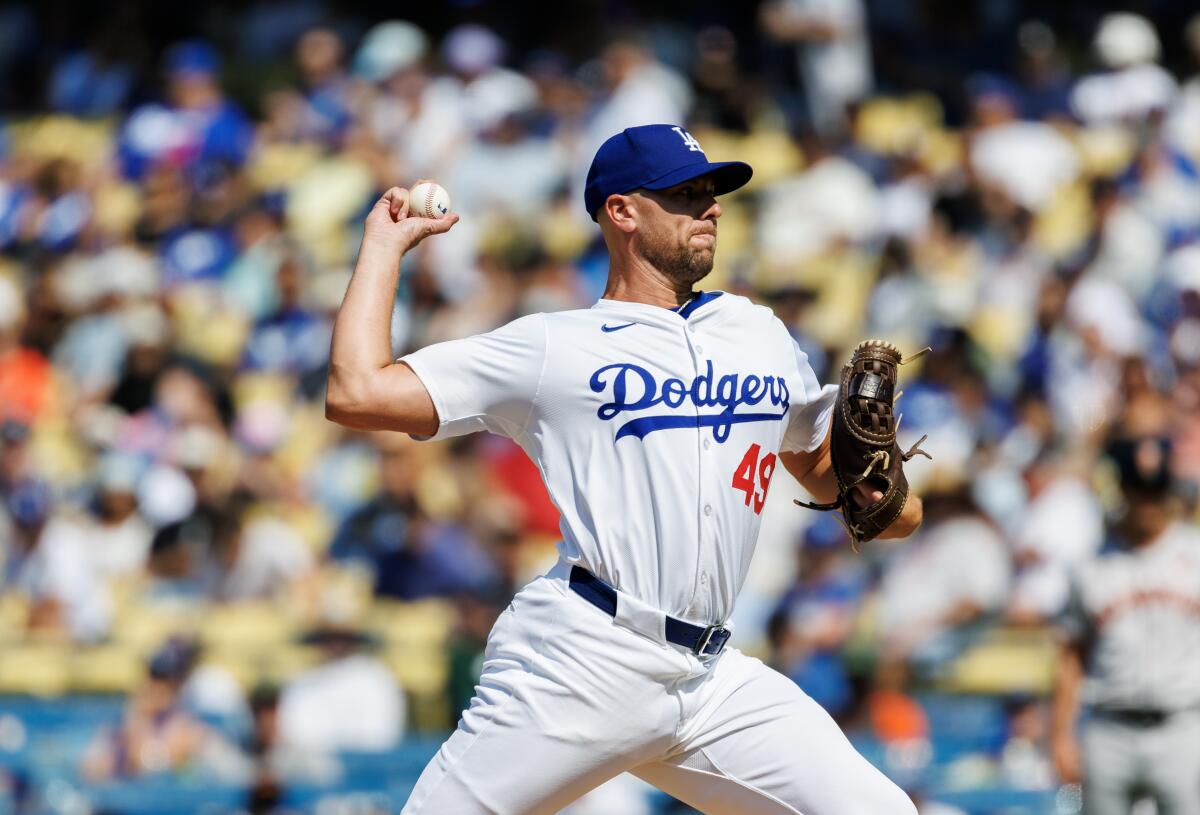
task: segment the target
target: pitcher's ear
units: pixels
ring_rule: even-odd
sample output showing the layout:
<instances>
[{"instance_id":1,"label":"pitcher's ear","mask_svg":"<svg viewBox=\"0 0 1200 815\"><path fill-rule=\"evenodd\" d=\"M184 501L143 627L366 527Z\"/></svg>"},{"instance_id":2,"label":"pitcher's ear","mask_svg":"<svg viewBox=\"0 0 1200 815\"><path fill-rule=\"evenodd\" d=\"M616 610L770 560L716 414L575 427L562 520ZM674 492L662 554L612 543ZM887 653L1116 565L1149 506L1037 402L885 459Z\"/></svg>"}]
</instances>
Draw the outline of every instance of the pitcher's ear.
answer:
<instances>
[{"instance_id":1,"label":"pitcher's ear","mask_svg":"<svg viewBox=\"0 0 1200 815\"><path fill-rule=\"evenodd\" d=\"M607 198L602 208L601 216L606 218L619 230L623 232L632 232L637 228L638 202L636 196L629 194L613 194Z\"/></svg>"}]
</instances>

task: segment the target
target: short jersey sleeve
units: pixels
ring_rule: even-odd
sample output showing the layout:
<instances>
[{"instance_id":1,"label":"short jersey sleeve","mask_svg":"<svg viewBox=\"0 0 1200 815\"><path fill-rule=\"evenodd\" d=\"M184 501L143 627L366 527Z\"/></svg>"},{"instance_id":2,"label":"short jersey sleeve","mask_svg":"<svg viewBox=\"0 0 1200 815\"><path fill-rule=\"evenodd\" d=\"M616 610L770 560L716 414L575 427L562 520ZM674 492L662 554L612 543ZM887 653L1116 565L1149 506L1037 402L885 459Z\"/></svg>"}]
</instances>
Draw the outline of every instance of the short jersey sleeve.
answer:
<instances>
[{"instance_id":1,"label":"short jersey sleeve","mask_svg":"<svg viewBox=\"0 0 1200 815\"><path fill-rule=\"evenodd\" d=\"M485 430L512 438L522 435L531 418L544 364L546 349L545 315L536 314L521 318L488 333L432 345L400 358L417 374L429 393L438 415L439 429L432 439L448 438Z\"/></svg>"},{"instance_id":2,"label":"short jersey sleeve","mask_svg":"<svg viewBox=\"0 0 1200 815\"><path fill-rule=\"evenodd\" d=\"M794 404L789 411L787 428L782 445L782 451L795 453L810 452L819 446L827 434L838 392L838 385L821 386L803 350L788 336L794 351L799 376L803 386L805 403Z\"/></svg>"}]
</instances>

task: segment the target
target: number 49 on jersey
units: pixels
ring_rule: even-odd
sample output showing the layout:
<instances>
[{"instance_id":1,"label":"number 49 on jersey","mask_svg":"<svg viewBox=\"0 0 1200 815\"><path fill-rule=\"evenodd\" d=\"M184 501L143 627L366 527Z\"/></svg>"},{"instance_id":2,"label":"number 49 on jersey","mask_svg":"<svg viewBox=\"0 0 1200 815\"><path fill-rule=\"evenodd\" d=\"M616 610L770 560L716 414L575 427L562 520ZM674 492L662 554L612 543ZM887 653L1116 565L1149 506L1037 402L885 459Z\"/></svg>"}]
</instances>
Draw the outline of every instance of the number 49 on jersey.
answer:
<instances>
[{"instance_id":1,"label":"number 49 on jersey","mask_svg":"<svg viewBox=\"0 0 1200 815\"><path fill-rule=\"evenodd\" d=\"M768 453L760 458L761 446L756 443L750 446L733 474L732 487L745 493L745 504L748 508L753 505L753 512L760 514L764 505L769 486L777 461L777 456L773 453Z\"/></svg>"}]
</instances>

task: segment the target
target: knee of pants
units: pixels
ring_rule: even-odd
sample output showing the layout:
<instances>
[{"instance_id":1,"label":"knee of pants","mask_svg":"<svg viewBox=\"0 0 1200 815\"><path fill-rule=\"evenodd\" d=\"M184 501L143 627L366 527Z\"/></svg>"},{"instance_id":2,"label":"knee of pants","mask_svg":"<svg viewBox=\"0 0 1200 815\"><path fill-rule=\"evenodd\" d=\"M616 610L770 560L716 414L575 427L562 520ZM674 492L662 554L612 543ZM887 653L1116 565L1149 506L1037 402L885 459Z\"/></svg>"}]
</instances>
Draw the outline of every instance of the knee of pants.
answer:
<instances>
[{"instance_id":1,"label":"knee of pants","mask_svg":"<svg viewBox=\"0 0 1200 815\"><path fill-rule=\"evenodd\" d=\"M815 790L809 787L810 782L801 782L777 793L791 808L804 815L919 815L916 806L906 792L880 772L876 771L872 777L860 777L852 784L836 784L837 779L829 779L834 783L822 790Z\"/></svg>"},{"instance_id":2,"label":"knee of pants","mask_svg":"<svg viewBox=\"0 0 1200 815\"><path fill-rule=\"evenodd\" d=\"M859 804L852 803L841 811L850 815L919 815L916 806L907 794L899 787L889 782L890 788L877 790L870 797Z\"/></svg>"},{"instance_id":3,"label":"knee of pants","mask_svg":"<svg viewBox=\"0 0 1200 815\"><path fill-rule=\"evenodd\" d=\"M852 791L853 799L839 803L836 815L918 815L915 804L904 790L881 772L877 772L874 778L865 779Z\"/></svg>"}]
</instances>

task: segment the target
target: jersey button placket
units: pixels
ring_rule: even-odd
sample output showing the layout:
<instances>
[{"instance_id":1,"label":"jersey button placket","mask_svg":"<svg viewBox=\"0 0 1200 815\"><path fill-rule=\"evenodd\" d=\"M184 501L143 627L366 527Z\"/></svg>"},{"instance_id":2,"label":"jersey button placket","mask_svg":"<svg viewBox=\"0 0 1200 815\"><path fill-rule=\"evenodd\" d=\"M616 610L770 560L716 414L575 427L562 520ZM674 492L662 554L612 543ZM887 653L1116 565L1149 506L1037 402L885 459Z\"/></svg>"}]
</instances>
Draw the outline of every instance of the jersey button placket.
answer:
<instances>
[{"instance_id":1,"label":"jersey button placket","mask_svg":"<svg viewBox=\"0 0 1200 815\"><path fill-rule=\"evenodd\" d=\"M707 573L702 567L705 541L710 535L708 528L709 524L702 523L697 531L697 574L693 586L692 597L687 610L689 616L694 616L697 611L697 596L707 584ZM713 463L708 461L705 452L711 449L710 429L699 427L701 454L699 458L700 470L700 489L697 496L702 505L701 509L704 519L711 519L713 512L712 502L707 501L703 490L707 480L705 475L706 471ZM689 321L686 326L685 339L689 346L696 375L706 368L702 358L703 346L697 342L697 326ZM698 416L702 415L703 411L699 405L694 405Z\"/></svg>"}]
</instances>

